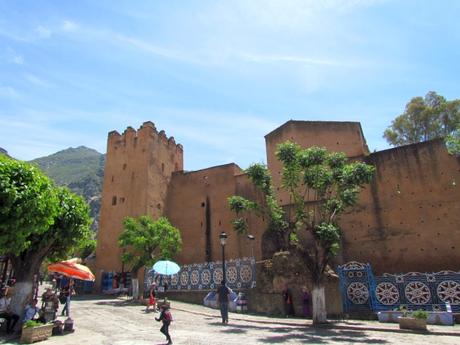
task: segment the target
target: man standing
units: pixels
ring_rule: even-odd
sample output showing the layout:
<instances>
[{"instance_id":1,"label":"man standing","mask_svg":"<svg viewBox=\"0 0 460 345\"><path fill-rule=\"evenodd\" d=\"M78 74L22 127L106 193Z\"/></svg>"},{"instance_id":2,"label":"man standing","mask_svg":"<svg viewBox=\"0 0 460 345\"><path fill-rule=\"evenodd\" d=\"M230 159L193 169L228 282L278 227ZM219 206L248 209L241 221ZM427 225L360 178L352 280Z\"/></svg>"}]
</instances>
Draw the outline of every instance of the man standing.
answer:
<instances>
[{"instance_id":1,"label":"man standing","mask_svg":"<svg viewBox=\"0 0 460 345\"><path fill-rule=\"evenodd\" d=\"M224 280L222 280L221 285L217 290L217 302L219 303L221 312L222 322L224 324L228 323L228 307L230 295L233 292L230 288L226 286L226 284Z\"/></svg>"},{"instance_id":2,"label":"man standing","mask_svg":"<svg viewBox=\"0 0 460 345\"><path fill-rule=\"evenodd\" d=\"M7 325L7 333L12 333L16 324L19 319L19 316L11 312L10 305L11 301L10 292L8 288L4 291L4 295L0 300L0 318L2 318L6 319Z\"/></svg>"}]
</instances>

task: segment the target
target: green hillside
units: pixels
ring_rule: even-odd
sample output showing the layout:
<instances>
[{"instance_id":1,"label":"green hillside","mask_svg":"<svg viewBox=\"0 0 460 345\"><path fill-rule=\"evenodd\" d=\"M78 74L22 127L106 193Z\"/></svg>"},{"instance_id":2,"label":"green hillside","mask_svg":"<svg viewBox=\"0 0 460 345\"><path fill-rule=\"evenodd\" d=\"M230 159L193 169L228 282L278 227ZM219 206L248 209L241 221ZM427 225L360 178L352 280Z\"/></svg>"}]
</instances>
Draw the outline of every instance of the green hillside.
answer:
<instances>
[{"instance_id":1,"label":"green hillside","mask_svg":"<svg viewBox=\"0 0 460 345\"><path fill-rule=\"evenodd\" d=\"M75 148L70 148L45 157L38 158L29 162L37 165L42 171L55 181L57 185L66 186L75 193L83 196L90 206L91 210L91 216L95 221L93 225L93 229L97 230L99 216L105 156L95 150L82 146Z\"/></svg>"}]
</instances>

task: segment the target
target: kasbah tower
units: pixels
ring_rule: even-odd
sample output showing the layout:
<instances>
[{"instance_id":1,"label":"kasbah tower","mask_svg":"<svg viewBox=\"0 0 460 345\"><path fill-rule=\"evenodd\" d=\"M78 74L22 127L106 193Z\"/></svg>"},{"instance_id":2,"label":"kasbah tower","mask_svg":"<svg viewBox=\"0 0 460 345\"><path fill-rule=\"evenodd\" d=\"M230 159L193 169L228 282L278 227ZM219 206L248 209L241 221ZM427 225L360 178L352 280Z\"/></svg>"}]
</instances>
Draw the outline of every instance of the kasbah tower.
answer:
<instances>
[{"instance_id":1,"label":"kasbah tower","mask_svg":"<svg viewBox=\"0 0 460 345\"><path fill-rule=\"evenodd\" d=\"M289 139L303 147L320 146L332 151L342 151L352 160L361 160L376 167L375 179L361 193L358 205L342 217L340 223L342 230L342 249L336 263L352 261L369 262L376 273L433 272L444 270L460 270L460 164L460 157L449 155L442 140L413 144L370 154L359 122L294 121L290 120L265 136L268 167L272 176L278 201L281 206L289 206L289 198L280 188L281 167L275 156L276 145ZM103 189L100 225L96 254L95 273L99 282L102 271L122 272L121 251L117 243L125 216L151 215L154 219L164 214L181 232L184 248L175 260L181 264L201 263L220 260L219 233L225 230L229 235L226 251L228 258L248 257L251 252L250 244L244 236L237 236L230 225L235 216L228 207L227 198L235 194L261 201L263 196L254 188L243 170L234 163L188 172L183 170L183 147L162 131L158 132L152 122L145 122L137 131L129 127L120 135L117 131L109 132ZM254 253L257 260L270 258L273 252L264 240L265 219L249 215L248 222L251 234L255 236Z\"/></svg>"}]
</instances>

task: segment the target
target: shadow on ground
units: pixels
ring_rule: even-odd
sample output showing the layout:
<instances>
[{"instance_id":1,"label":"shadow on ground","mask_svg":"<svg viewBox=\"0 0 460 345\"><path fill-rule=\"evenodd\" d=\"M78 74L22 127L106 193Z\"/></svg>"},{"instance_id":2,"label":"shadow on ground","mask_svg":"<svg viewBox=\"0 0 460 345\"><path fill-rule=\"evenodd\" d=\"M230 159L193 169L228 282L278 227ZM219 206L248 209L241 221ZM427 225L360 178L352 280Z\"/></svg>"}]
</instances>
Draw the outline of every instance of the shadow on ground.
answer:
<instances>
[{"instance_id":1,"label":"shadow on ground","mask_svg":"<svg viewBox=\"0 0 460 345\"><path fill-rule=\"evenodd\" d=\"M389 341L374 338L361 330L352 330L336 329L290 326L267 326L258 324L254 325L243 325L236 323L231 323L224 325L218 322L209 322L212 326L221 327L220 332L233 334L237 333L242 334L247 333L250 329L254 330L265 331L270 334L257 340L262 343L282 343L294 340L304 343L327 344L331 341L357 344L385 344Z\"/></svg>"}]
</instances>

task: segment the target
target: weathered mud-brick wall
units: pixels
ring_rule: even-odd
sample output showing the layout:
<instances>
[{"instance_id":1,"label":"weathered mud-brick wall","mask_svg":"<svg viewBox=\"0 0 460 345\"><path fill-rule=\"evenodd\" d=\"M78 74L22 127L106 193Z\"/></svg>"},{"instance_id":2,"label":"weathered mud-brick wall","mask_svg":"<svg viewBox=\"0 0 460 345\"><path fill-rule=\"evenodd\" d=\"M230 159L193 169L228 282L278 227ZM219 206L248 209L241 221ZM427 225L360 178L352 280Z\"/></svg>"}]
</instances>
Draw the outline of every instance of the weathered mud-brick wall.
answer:
<instances>
[{"instance_id":1,"label":"weathered mud-brick wall","mask_svg":"<svg viewBox=\"0 0 460 345\"><path fill-rule=\"evenodd\" d=\"M273 259L262 261L257 263L257 279L256 288L252 289L247 292L248 296L248 307L249 311L264 313L271 315L284 315L282 291L287 283L293 294L293 303L296 316L303 316L302 293L302 287L306 287L311 292L312 286L308 271L306 267L292 258L288 252L281 252L274 255ZM338 277L331 272L327 276L325 283L326 305L327 312L329 317L337 316L342 314L342 305Z\"/></svg>"}]
</instances>

